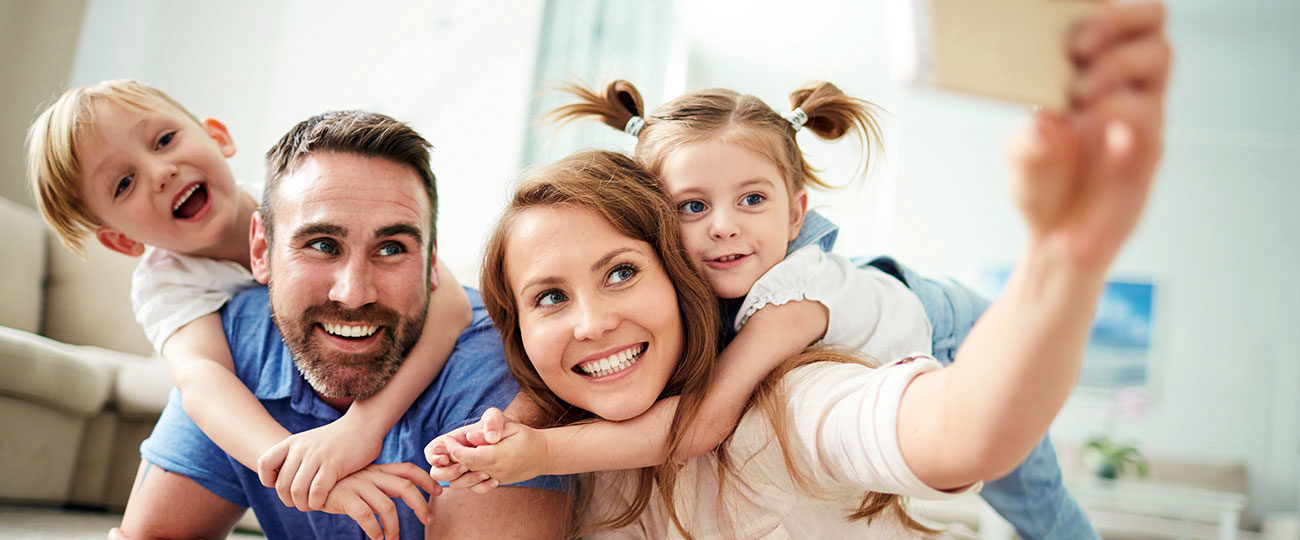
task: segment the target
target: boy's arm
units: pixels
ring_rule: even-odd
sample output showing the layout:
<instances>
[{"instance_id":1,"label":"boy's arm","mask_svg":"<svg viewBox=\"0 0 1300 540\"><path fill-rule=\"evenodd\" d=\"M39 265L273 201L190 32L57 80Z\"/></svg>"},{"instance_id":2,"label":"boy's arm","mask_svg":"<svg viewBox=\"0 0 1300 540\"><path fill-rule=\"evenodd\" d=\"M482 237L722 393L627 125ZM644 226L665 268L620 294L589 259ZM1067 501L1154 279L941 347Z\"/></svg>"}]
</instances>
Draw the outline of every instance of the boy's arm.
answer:
<instances>
[{"instance_id":1,"label":"boy's arm","mask_svg":"<svg viewBox=\"0 0 1300 540\"><path fill-rule=\"evenodd\" d=\"M164 342L161 352L174 383L180 392L185 411L212 441L243 465L256 470L258 457L289 435L270 415L247 387L234 373L233 364L219 314L210 313L183 326Z\"/></svg>"},{"instance_id":2,"label":"boy's arm","mask_svg":"<svg viewBox=\"0 0 1300 540\"><path fill-rule=\"evenodd\" d=\"M666 453L672 421L680 399L674 397L661 400L640 416L621 422L605 421L540 430L514 423L508 424L497 444L482 444L469 433L486 422L458 430L431 443L430 458L437 453L446 453L472 471L484 473L500 483L513 483L544 474L566 474L645 467L662 464L670 458ZM822 304L812 301L797 301L781 305L769 305L755 313L738 335L719 357L717 371L701 405L702 414L691 424L674 459L686 460L706 453L721 443L735 427L755 388L777 366L821 338L827 329L828 312ZM457 472L449 467L439 479L447 480ZM440 446L452 447L441 451Z\"/></svg>"},{"instance_id":3,"label":"boy's arm","mask_svg":"<svg viewBox=\"0 0 1300 540\"><path fill-rule=\"evenodd\" d=\"M438 285L431 293L428 310L421 336L391 380L373 396L356 401L341 418L327 425L291 436L265 453L259 461L257 469L264 485L275 486L284 504L304 510L322 509L335 482L374 461L379 454L383 439L414 401L429 385L443 368L461 333L473 320L467 295L447 269L438 262Z\"/></svg>"}]
</instances>

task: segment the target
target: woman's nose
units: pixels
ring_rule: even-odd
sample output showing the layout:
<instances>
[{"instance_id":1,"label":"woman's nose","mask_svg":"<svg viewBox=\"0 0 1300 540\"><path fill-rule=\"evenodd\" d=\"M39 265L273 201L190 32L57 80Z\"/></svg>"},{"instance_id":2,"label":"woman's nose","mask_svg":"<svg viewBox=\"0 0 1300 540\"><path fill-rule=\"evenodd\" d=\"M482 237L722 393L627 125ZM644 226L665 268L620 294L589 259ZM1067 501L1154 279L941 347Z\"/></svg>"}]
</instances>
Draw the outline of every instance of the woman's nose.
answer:
<instances>
[{"instance_id":1,"label":"woman's nose","mask_svg":"<svg viewBox=\"0 0 1300 540\"><path fill-rule=\"evenodd\" d=\"M575 324L574 334L577 339L587 341L599 339L618 326L618 317L604 300L589 300L581 302L578 318Z\"/></svg>"}]
</instances>

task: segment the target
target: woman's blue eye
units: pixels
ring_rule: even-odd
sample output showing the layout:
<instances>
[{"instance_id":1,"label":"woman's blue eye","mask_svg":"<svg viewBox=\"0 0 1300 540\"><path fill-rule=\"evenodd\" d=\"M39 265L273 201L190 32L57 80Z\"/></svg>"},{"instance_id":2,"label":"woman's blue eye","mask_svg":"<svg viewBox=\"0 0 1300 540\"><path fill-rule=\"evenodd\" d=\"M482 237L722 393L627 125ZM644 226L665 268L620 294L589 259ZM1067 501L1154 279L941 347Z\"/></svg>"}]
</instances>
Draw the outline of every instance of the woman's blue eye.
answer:
<instances>
[{"instance_id":1,"label":"woman's blue eye","mask_svg":"<svg viewBox=\"0 0 1300 540\"><path fill-rule=\"evenodd\" d=\"M119 196L129 188L133 180L133 175L129 175L120 179L115 188L114 198L115 197Z\"/></svg>"},{"instance_id":2,"label":"woman's blue eye","mask_svg":"<svg viewBox=\"0 0 1300 540\"><path fill-rule=\"evenodd\" d=\"M562 292L557 290L551 290L543 293L539 296L536 303L541 306L546 306L555 305L565 301L569 298Z\"/></svg>"},{"instance_id":3,"label":"woman's blue eye","mask_svg":"<svg viewBox=\"0 0 1300 540\"><path fill-rule=\"evenodd\" d=\"M766 198L761 194L755 193L751 193L742 198L742 205L747 206L755 206L763 202Z\"/></svg>"},{"instance_id":4,"label":"woman's blue eye","mask_svg":"<svg viewBox=\"0 0 1300 540\"><path fill-rule=\"evenodd\" d=\"M637 272L636 268L630 265L623 265L611 271L608 277L608 283L615 284L625 282L636 276Z\"/></svg>"},{"instance_id":5,"label":"woman's blue eye","mask_svg":"<svg viewBox=\"0 0 1300 540\"><path fill-rule=\"evenodd\" d=\"M174 137L176 132L168 132L162 136L159 140L157 144L157 148L162 148L166 146L171 142Z\"/></svg>"},{"instance_id":6,"label":"woman's blue eye","mask_svg":"<svg viewBox=\"0 0 1300 540\"><path fill-rule=\"evenodd\" d=\"M336 244L330 240L322 239L313 241L307 244L307 247L327 254L335 254L338 250Z\"/></svg>"},{"instance_id":7,"label":"woman's blue eye","mask_svg":"<svg viewBox=\"0 0 1300 540\"><path fill-rule=\"evenodd\" d=\"M400 244L394 243L385 245L378 249L378 254L381 256L389 256L396 255L406 252L405 247Z\"/></svg>"},{"instance_id":8,"label":"woman's blue eye","mask_svg":"<svg viewBox=\"0 0 1300 540\"><path fill-rule=\"evenodd\" d=\"M679 209L682 213L691 214L699 214L707 209L706 205L702 202L697 200L693 200L680 204Z\"/></svg>"}]
</instances>

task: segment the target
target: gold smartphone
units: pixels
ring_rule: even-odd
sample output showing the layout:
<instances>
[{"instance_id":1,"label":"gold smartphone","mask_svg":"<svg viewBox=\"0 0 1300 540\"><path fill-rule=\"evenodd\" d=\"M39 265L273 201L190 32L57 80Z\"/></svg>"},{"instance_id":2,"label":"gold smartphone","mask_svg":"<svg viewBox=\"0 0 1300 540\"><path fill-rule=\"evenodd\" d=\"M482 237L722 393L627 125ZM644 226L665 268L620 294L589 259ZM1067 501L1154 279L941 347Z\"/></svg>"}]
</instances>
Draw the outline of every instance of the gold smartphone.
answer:
<instances>
[{"instance_id":1,"label":"gold smartphone","mask_svg":"<svg viewBox=\"0 0 1300 540\"><path fill-rule=\"evenodd\" d=\"M980 95L1003 100L1062 109L1068 105L1067 86L1075 69L1067 53L1067 39L1076 24L1097 9L1098 3L1092 0L903 0L910 3L913 52L910 57L912 77L916 83L949 90Z\"/></svg>"}]
</instances>

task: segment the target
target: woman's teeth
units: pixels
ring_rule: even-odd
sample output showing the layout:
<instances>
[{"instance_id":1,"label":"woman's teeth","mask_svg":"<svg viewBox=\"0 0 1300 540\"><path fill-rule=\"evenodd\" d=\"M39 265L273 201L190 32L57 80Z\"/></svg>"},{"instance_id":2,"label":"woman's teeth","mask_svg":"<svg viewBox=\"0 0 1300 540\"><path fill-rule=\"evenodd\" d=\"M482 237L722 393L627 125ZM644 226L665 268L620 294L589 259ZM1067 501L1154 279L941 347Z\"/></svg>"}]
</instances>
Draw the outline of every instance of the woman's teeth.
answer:
<instances>
[{"instance_id":1,"label":"woman's teeth","mask_svg":"<svg viewBox=\"0 0 1300 540\"><path fill-rule=\"evenodd\" d=\"M320 323L327 333L338 336L352 338L368 337L374 334L378 330L379 326L369 325L345 325L329 323Z\"/></svg>"},{"instance_id":2,"label":"woman's teeth","mask_svg":"<svg viewBox=\"0 0 1300 540\"><path fill-rule=\"evenodd\" d=\"M600 377L619 372L628 368L637 362L648 346L648 344L640 344L596 361L586 362L578 366L587 376Z\"/></svg>"},{"instance_id":3,"label":"woman's teeth","mask_svg":"<svg viewBox=\"0 0 1300 540\"><path fill-rule=\"evenodd\" d=\"M194 184L181 197L176 200L173 207L173 212L176 212L194 193L200 186L200 184Z\"/></svg>"}]
</instances>

